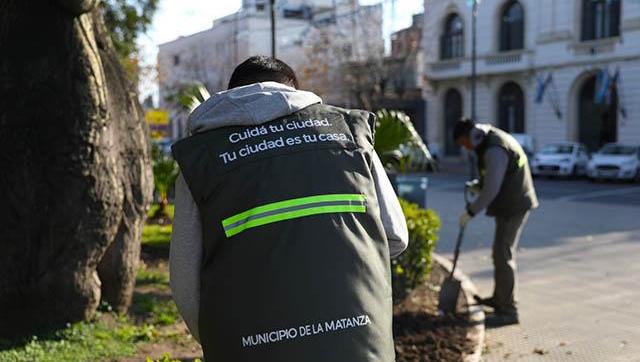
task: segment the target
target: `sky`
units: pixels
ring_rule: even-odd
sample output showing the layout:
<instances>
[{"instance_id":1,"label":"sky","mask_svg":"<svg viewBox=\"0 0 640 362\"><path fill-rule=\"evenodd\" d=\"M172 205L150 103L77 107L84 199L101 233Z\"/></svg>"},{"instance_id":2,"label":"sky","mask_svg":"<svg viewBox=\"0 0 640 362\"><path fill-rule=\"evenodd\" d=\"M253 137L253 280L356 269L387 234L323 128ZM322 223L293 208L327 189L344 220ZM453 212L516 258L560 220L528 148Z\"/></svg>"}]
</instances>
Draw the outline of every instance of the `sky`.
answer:
<instances>
[{"instance_id":1,"label":"sky","mask_svg":"<svg viewBox=\"0 0 640 362\"><path fill-rule=\"evenodd\" d=\"M241 0L161 0L150 31L139 38L139 43L142 54L143 65L151 65L155 64L159 44L171 41L181 36L189 35L210 28L215 19L231 14L241 8ZM422 12L423 0L395 0L395 12L392 5L393 0L360 0L360 4L367 5L383 2L385 11L384 26L386 38L393 31L410 26L412 14ZM151 95L155 95L157 91L149 81L142 81L141 86L141 98Z\"/></svg>"}]
</instances>

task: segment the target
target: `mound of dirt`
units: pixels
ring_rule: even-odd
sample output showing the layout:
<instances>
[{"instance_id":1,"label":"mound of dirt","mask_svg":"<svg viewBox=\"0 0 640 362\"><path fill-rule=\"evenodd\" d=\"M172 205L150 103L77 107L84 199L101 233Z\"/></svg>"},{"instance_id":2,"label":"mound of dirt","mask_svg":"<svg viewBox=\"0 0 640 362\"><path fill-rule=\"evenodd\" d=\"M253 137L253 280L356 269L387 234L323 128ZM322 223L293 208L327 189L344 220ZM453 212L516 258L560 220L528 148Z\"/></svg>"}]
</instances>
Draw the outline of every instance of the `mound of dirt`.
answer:
<instances>
[{"instance_id":1,"label":"mound of dirt","mask_svg":"<svg viewBox=\"0 0 640 362\"><path fill-rule=\"evenodd\" d=\"M474 345L473 341L468 338L470 330L473 326L465 314L451 315L442 315L437 311L438 289L445 272L441 268L434 266L427 283L413 291L404 301L394 307L393 327L397 362L425 362L429 361L446 362L461 362L465 355L473 353ZM465 311L464 298L460 297L458 311Z\"/></svg>"}]
</instances>

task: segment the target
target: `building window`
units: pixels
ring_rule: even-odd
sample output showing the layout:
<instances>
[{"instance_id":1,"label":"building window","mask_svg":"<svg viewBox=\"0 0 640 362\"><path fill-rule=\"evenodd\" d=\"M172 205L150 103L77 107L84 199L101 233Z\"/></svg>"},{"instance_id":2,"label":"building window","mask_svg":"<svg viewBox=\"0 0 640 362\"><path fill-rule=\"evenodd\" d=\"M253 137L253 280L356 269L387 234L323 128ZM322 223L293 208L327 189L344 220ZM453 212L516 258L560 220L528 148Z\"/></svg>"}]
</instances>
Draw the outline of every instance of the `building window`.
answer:
<instances>
[{"instance_id":1,"label":"building window","mask_svg":"<svg viewBox=\"0 0 640 362\"><path fill-rule=\"evenodd\" d=\"M298 19L303 20L311 20L312 16L312 12L310 7L308 6L300 6L302 7L294 8L285 8L283 14L284 18Z\"/></svg>"},{"instance_id":2,"label":"building window","mask_svg":"<svg viewBox=\"0 0 640 362\"><path fill-rule=\"evenodd\" d=\"M255 5L257 11L261 12L265 10L266 6L266 4L265 3L261 1L257 1Z\"/></svg>"},{"instance_id":3,"label":"building window","mask_svg":"<svg viewBox=\"0 0 640 362\"><path fill-rule=\"evenodd\" d=\"M463 100L460 92L455 89L449 89L445 94L444 102L445 142L445 154L448 156L455 156L460 155L460 147L458 146L453 138L453 133L455 125L461 118L463 113Z\"/></svg>"},{"instance_id":4,"label":"building window","mask_svg":"<svg viewBox=\"0 0 640 362\"><path fill-rule=\"evenodd\" d=\"M524 48L524 10L521 4L517 1L511 1L507 2L502 13L500 24L500 51L504 51L519 50Z\"/></svg>"},{"instance_id":5,"label":"building window","mask_svg":"<svg viewBox=\"0 0 640 362\"><path fill-rule=\"evenodd\" d=\"M180 56L178 55L174 55L173 58L173 65L176 66L180 64Z\"/></svg>"},{"instance_id":6,"label":"building window","mask_svg":"<svg viewBox=\"0 0 640 362\"><path fill-rule=\"evenodd\" d=\"M464 27L462 19L456 14L451 14L445 23L445 27L444 32L441 38L441 58L442 60L458 58L464 56Z\"/></svg>"},{"instance_id":7,"label":"building window","mask_svg":"<svg viewBox=\"0 0 640 362\"><path fill-rule=\"evenodd\" d=\"M520 86L513 82L508 82L500 90L498 100L498 126L505 131L511 133L525 133L525 112L524 95Z\"/></svg>"},{"instance_id":8,"label":"building window","mask_svg":"<svg viewBox=\"0 0 640 362\"><path fill-rule=\"evenodd\" d=\"M621 0L583 0L582 5L582 40L586 41L606 38L615 37L620 35L620 12Z\"/></svg>"}]
</instances>

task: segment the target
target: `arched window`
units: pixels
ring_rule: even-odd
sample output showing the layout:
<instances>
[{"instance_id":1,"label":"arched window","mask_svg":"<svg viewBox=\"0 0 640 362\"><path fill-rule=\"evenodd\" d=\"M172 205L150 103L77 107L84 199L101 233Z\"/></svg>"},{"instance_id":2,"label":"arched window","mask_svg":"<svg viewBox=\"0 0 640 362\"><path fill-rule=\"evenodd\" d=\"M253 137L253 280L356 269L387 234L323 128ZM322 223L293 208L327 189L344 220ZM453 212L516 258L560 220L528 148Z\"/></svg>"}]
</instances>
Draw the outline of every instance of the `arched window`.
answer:
<instances>
[{"instance_id":1,"label":"arched window","mask_svg":"<svg viewBox=\"0 0 640 362\"><path fill-rule=\"evenodd\" d=\"M445 23L444 33L441 38L441 59L450 59L462 57L464 54L464 25L462 19L456 14L450 14Z\"/></svg>"},{"instance_id":2,"label":"arched window","mask_svg":"<svg viewBox=\"0 0 640 362\"><path fill-rule=\"evenodd\" d=\"M449 89L445 94L444 104L445 140L445 154L449 156L460 155L460 148L453 139L453 132L456 122L461 119L463 111L463 101L460 92L455 89Z\"/></svg>"},{"instance_id":3,"label":"arched window","mask_svg":"<svg viewBox=\"0 0 640 362\"><path fill-rule=\"evenodd\" d=\"M586 41L619 36L620 34L620 10L621 0L582 0L582 40Z\"/></svg>"},{"instance_id":4,"label":"arched window","mask_svg":"<svg viewBox=\"0 0 640 362\"><path fill-rule=\"evenodd\" d=\"M500 50L503 51L518 50L524 48L524 10L521 4L517 1L511 0L505 6L502 12L500 22Z\"/></svg>"},{"instance_id":5,"label":"arched window","mask_svg":"<svg viewBox=\"0 0 640 362\"><path fill-rule=\"evenodd\" d=\"M502 129L510 133L525 133L525 110L524 95L520 86L513 82L507 82L500 90L498 100L498 126Z\"/></svg>"}]
</instances>

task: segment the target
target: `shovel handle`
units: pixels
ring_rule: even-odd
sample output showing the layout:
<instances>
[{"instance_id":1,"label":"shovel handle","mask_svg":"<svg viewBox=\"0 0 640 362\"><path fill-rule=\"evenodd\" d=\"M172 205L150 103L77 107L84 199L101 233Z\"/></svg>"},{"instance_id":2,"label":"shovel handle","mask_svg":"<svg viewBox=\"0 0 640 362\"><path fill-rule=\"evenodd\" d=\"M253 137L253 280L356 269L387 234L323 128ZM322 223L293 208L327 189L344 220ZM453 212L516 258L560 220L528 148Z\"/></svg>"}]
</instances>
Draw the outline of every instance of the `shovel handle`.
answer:
<instances>
[{"instance_id":1,"label":"shovel handle","mask_svg":"<svg viewBox=\"0 0 640 362\"><path fill-rule=\"evenodd\" d=\"M457 264L459 256L460 250L464 235L465 227L460 227L460 229L458 235L454 252L454 257L453 264L450 276L453 277ZM465 184L464 195L464 196L466 207L468 207L470 203L469 198L469 186Z\"/></svg>"},{"instance_id":2,"label":"shovel handle","mask_svg":"<svg viewBox=\"0 0 640 362\"><path fill-rule=\"evenodd\" d=\"M465 229L464 227L461 227L459 231L454 253L454 257L452 269L450 275L452 277L453 277L457 264L460 252L460 248L462 243Z\"/></svg>"}]
</instances>

